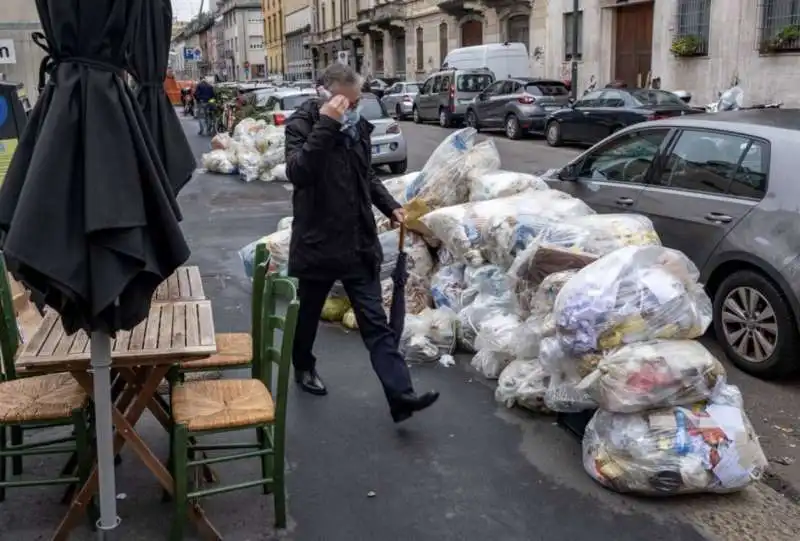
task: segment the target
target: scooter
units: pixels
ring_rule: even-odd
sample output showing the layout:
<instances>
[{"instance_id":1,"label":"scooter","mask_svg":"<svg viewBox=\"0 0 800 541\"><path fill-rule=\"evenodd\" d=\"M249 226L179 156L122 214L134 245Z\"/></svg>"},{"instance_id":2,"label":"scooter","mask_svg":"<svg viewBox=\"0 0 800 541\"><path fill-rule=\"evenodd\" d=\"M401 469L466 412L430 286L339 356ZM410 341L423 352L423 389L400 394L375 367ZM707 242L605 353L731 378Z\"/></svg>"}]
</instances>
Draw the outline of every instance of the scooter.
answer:
<instances>
[{"instance_id":1,"label":"scooter","mask_svg":"<svg viewBox=\"0 0 800 541\"><path fill-rule=\"evenodd\" d=\"M192 94L191 88L185 88L181 90L184 109L183 112L185 116L194 116L195 112L195 102L194 97Z\"/></svg>"},{"instance_id":2,"label":"scooter","mask_svg":"<svg viewBox=\"0 0 800 541\"><path fill-rule=\"evenodd\" d=\"M780 102L775 102L764 104L759 104L743 107L744 96L744 92L740 86L734 86L719 94L719 98L717 102L706 105L705 111L711 113L716 113L730 111L750 110L759 109L780 109L784 103Z\"/></svg>"}]
</instances>

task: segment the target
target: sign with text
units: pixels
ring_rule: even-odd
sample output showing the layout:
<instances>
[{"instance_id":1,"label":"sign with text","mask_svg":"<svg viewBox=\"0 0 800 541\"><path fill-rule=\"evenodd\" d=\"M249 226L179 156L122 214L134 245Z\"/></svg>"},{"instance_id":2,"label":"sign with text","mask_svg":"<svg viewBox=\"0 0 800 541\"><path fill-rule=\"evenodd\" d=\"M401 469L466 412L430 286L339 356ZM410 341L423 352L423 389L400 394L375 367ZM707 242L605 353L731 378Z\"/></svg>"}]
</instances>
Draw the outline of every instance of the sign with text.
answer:
<instances>
[{"instance_id":1,"label":"sign with text","mask_svg":"<svg viewBox=\"0 0 800 541\"><path fill-rule=\"evenodd\" d=\"M14 44L14 41L10 39L0 39L0 64L16 64L16 56Z\"/></svg>"}]
</instances>

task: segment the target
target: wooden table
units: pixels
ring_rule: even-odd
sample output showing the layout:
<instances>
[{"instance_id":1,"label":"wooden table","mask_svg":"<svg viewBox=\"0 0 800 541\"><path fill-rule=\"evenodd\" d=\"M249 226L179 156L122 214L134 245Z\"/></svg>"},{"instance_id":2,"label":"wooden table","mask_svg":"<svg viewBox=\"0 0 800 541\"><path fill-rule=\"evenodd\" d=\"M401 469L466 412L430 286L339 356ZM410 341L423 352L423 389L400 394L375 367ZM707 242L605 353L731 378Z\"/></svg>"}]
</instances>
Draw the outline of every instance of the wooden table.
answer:
<instances>
[{"instance_id":1,"label":"wooden table","mask_svg":"<svg viewBox=\"0 0 800 541\"><path fill-rule=\"evenodd\" d=\"M112 410L112 419L115 427L114 448L116 456L127 442L168 493L173 492L173 480L170 473L136 432L134 427L146 408L169 430L171 425L169 414L155 397L158 386L175 361L206 357L216 352L215 332L210 301L194 301L173 303L153 303L148 317L132 330L119 332L112 344L112 370L117 370L126 383ZM60 318L55 312L48 312L39 328L20 354L16 364L27 374L70 372L88 394L93 396L93 380L90 368L89 337L82 331L70 336L65 334ZM71 530L79 523L98 487L98 473L96 463L88 480L73 498L69 509L52 538L53 541L67 541ZM190 513L204 538L218 540L223 539L198 506L190 503Z\"/></svg>"},{"instance_id":2,"label":"wooden table","mask_svg":"<svg viewBox=\"0 0 800 541\"><path fill-rule=\"evenodd\" d=\"M199 269L197 266L185 266L179 268L165 281L159 286L153 298L153 302L166 302L195 301L206 300L205 294Z\"/></svg>"}]
</instances>

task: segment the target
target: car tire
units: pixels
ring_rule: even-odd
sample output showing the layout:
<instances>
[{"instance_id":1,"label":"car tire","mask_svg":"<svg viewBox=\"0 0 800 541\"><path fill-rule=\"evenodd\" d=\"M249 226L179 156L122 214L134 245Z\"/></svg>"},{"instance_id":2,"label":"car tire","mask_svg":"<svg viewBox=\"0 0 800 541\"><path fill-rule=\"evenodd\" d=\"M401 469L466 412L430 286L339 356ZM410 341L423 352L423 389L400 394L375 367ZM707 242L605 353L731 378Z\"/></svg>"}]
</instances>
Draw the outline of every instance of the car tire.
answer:
<instances>
[{"instance_id":1,"label":"car tire","mask_svg":"<svg viewBox=\"0 0 800 541\"><path fill-rule=\"evenodd\" d=\"M416 106L414 106L412 112L413 117L413 121L417 124L421 124L422 123L422 119Z\"/></svg>"},{"instance_id":2,"label":"car tire","mask_svg":"<svg viewBox=\"0 0 800 541\"><path fill-rule=\"evenodd\" d=\"M389 163L389 167L392 174L399 175L406 173L408 166L407 159L399 162Z\"/></svg>"},{"instance_id":3,"label":"car tire","mask_svg":"<svg viewBox=\"0 0 800 541\"><path fill-rule=\"evenodd\" d=\"M714 294L713 311L714 330L718 341L728 358L743 371L760 378L773 379L789 375L798 370L796 353L800 345L800 333L788 301L775 284L762 274L751 270L736 271L723 280ZM753 341L760 337L773 346L771 352L759 360ZM755 299L755 313L749 313L747 309L751 298ZM741 312L745 317L744 322L740 324L736 315ZM738 337L741 330L745 333L745 337ZM762 346L762 354L768 351Z\"/></svg>"},{"instance_id":4,"label":"car tire","mask_svg":"<svg viewBox=\"0 0 800 541\"><path fill-rule=\"evenodd\" d=\"M521 126L517 117L513 114L509 114L506 118L505 123L505 131L507 138L512 140L516 140L520 139L523 135Z\"/></svg>"},{"instance_id":5,"label":"car tire","mask_svg":"<svg viewBox=\"0 0 800 541\"><path fill-rule=\"evenodd\" d=\"M395 109L395 116L398 121L400 121L404 120L404 118L400 105L398 104Z\"/></svg>"},{"instance_id":6,"label":"car tire","mask_svg":"<svg viewBox=\"0 0 800 541\"><path fill-rule=\"evenodd\" d=\"M452 124L451 118L449 113L446 108L440 108L438 118L440 127L445 128L449 128Z\"/></svg>"},{"instance_id":7,"label":"car tire","mask_svg":"<svg viewBox=\"0 0 800 541\"><path fill-rule=\"evenodd\" d=\"M471 109L466 112L465 120L466 126L472 128L479 132L480 130L479 121L477 115L474 110Z\"/></svg>"},{"instance_id":8,"label":"car tire","mask_svg":"<svg viewBox=\"0 0 800 541\"><path fill-rule=\"evenodd\" d=\"M552 121L547 124L545 131L545 135L546 141L549 146L556 147L563 145L563 141L560 130L560 125L557 121Z\"/></svg>"}]
</instances>

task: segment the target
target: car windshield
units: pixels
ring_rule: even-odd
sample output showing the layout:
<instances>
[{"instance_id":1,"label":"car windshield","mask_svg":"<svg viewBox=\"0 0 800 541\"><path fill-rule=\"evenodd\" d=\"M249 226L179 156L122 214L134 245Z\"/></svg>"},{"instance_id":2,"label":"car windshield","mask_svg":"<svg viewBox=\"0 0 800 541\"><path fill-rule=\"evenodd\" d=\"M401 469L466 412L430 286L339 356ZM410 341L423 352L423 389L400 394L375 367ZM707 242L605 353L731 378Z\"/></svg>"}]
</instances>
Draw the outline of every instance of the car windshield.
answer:
<instances>
[{"instance_id":1,"label":"car windshield","mask_svg":"<svg viewBox=\"0 0 800 541\"><path fill-rule=\"evenodd\" d=\"M289 110L294 110L298 109L301 105L313 97L313 95L309 94L299 94L301 95L296 95L284 97L281 100L281 104L282 110L288 111Z\"/></svg>"},{"instance_id":2,"label":"car windshield","mask_svg":"<svg viewBox=\"0 0 800 541\"><path fill-rule=\"evenodd\" d=\"M671 92L649 89L651 90L632 90L629 93L638 105L686 105L683 101Z\"/></svg>"},{"instance_id":3,"label":"car windshield","mask_svg":"<svg viewBox=\"0 0 800 541\"><path fill-rule=\"evenodd\" d=\"M388 117L388 115L381 104L377 99L370 97L363 97L360 103L361 109L361 116L367 120L375 120Z\"/></svg>"},{"instance_id":4,"label":"car windshield","mask_svg":"<svg viewBox=\"0 0 800 541\"><path fill-rule=\"evenodd\" d=\"M416 84L406 84L406 92L411 93L418 93L419 91L420 85Z\"/></svg>"},{"instance_id":5,"label":"car windshield","mask_svg":"<svg viewBox=\"0 0 800 541\"><path fill-rule=\"evenodd\" d=\"M492 75L488 74L463 74L457 76L457 91L462 92L481 92L494 82Z\"/></svg>"},{"instance_id":6,"label":"car windshield","mask_svg":"<svg viewBox=\"0 0 800 541\"><path fill-rule=\"evenodd\" d=\"M537 96L565 96L569 94L567 87L563 83L555 81L553 82L543 82L538 82L525 84L525 91L529 94Z\"/></svg>"}]
</instances>

